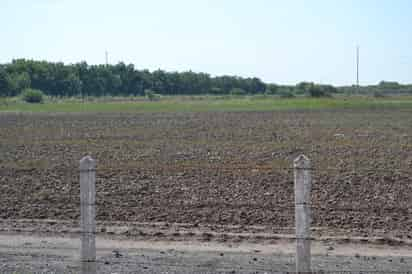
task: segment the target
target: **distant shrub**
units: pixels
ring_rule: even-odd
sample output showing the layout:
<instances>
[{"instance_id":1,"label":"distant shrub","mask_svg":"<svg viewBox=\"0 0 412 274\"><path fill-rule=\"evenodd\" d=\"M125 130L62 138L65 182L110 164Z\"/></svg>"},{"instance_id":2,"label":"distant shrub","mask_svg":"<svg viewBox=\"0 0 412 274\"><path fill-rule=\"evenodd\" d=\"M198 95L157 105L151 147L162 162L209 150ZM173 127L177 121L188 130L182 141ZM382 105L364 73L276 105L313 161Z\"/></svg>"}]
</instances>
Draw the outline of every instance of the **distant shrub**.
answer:
<instances>
[{"instance_id":1,"label":"distant shrub","mask_svg":"<svg viewBox=\"0 0 412 274\"><path fill-rule=\"evenodd\" d=\"M311 98L312 97L323 97L327 96L327 94L324 89L320 86L316 85L310 85L308 88L308 92Z\"/></svg>"},{"instance_id":2,"label":"distant shrub","mask_svg":"<svg viewBox=\"0 0 412 274\"><path fill-rule=\"evenodd\" d=\"M154 101L159 100L161 96L158 94L154 92L156 91L151 90L147 89L149 90L145 90L145 95L150 101Z\"/></svg>"},{"instance_id":3,"label":"distant shrub","mask_svg":"<svg viewBox=\"0 0 412 274\"><path fill-rule=\"evenodd\" d=\"M393 90L400 89L402 87L398 82L386 81L382 81L378 84L379 86L379 88L381 88L389 90Z\"/></svg>"},{"instance_id":4,"label":"distant shrub","mask_svg":"<svg viewBox=\"0 0 412 274\"><path fill-rule=\"evenodd\" d=\"M308 93L303 89L297 88L296 88L296 86L293 90L293 93L296 95L304 95Z\"/></svg>"},{"instance_id":5,"label":"distant shrub","mask_svg":"<svg viewBox=\"0 0 412 274\"><path fill-rule=\"evenodd\" d=\"M28 103L42 103L44 100L44 93L40 90L27 88L22 91L22 100Z\"/></svg>"},{"instance_id":6,"label":"distant shrub","mask_svg":"<svg viewBox=\"0 0 412 274\"><path fill-rule=\"evenodd\" d=\"M213 94L225 94L225 91L223 89L216 87L214 87L210 89L210 93Z\"/></svg>"},{"instance_id":7,"label":"distant shrub","mask_svg":"<svg viewBox=\"0 0 412 274\"><path fill-rule=\"evenodd\" d=\"M305 93L311 97L331 97L331 94L336 93L337 93L337 89L331 85L326 85L316 84L312 82L302 82L298 84L297 84L295 88L297 94L303 94Z\"/></svg>"},{"instance_id":8,"label":"distant shrub","mask_svg":"<svg viewBox=\"0 0 412 274\"><path fill-rule=\"evenodd\" d=\"M246 95L246 91L240 88L234 88L230 90L230 94L233 95Z\"/></svg>"},{"instance_id":9,"label":"distant shrub","mask_svg":"<svg viewBox=\"0 0 412 274\"><path fill-rule=\"evenodd\" d=\"M6 99L7 98L1 97L0 98L0 105L8 105L8 103Z\"/></svg>"},{"instance_id":10,"label":"distant shrub","mask_svg":"<svg viewBox=\"0 0 412 274\"><path fill-rule=\"evenodd\" d=\"M387 96L381 91L376 91L373 93L373 97L378 98L383 98Z\"/></svg>"},{"instance_id":11,"label":"distant shrub","mask_svg":"<svg viewBox=\"0 0 412 274\"><path fill-rule=\"evenodd\" d=\"M266 87L265 94L270 95L277 94L279 90L279 87L275 84L268 84Z\"/></svg>"},{"instance_id":12,"label":"distant shrub","mask_svg":"<svg viewBox=\"0 0 412 274\"><path fill-rule=\"evenodd\" d=\"M285 91L287 90L283 91L282 91L278 93L281 98L293 98L296 96L290 91Z\"/></svg>"}]
</instances>

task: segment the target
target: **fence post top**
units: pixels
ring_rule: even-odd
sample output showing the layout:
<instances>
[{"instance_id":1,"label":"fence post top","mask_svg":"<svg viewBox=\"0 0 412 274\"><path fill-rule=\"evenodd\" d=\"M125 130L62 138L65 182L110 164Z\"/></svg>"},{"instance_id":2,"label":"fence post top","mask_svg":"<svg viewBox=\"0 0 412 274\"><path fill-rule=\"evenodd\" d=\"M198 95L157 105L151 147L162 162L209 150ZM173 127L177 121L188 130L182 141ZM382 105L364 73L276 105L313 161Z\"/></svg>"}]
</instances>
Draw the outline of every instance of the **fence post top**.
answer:
<instances>
[{"instance_id":1,"label":"fence post top","mask_svg":"<svg viewBox=\"0 0 412 274\"><path fill-rule=\"evenodd\" d=\"M310 159L306 156L302 154L295 158L294 163L294 168L300 168L304 169L306 168L310 168L311 162L310 164Z\"/></svg>"},{"instance_id":2,"label":"fence post top","mask_svg":"<svg viewBox=\"0 0 412 274\"><path fill-rule=\"evenodd\" d=\"M80 160L80 169L83 170L87 170L94 169L96 165L95 166L96 161L90 156L89 155L84 157Z\"/></svg>"}]
</instances>

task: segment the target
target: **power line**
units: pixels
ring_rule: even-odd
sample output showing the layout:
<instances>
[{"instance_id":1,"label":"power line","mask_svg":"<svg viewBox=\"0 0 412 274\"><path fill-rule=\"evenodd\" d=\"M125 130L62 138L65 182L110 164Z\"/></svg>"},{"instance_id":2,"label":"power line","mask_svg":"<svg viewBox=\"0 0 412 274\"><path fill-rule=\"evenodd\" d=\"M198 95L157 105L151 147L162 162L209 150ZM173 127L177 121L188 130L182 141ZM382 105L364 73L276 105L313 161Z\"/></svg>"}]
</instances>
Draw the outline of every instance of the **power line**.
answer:
<instances>
[{"instance_id":1,"label":"power line","mask_svg":"<svg viewBox=\"0 0 412 274\"><path fill-rule=\"evenodd\" d=\"M359 52L360 54L359 49L360 49L358 45L356 48L356 84L359 89L359 58L360 60Z\"/></svg>"}]
</instances>

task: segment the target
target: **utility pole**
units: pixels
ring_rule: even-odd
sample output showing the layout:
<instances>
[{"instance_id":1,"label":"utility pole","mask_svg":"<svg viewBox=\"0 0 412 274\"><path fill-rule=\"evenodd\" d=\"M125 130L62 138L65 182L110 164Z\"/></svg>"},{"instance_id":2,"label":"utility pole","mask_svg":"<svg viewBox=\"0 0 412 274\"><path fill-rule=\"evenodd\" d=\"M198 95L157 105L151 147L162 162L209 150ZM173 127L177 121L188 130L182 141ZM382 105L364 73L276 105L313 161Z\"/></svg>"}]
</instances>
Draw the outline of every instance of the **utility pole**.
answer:
<instances>
[{"instance_id":1,"label":"utility pole","mask_svg":"<svg viewBox=\"0 0 412 274\"><path fill-rule=\"evenodd\" d=\"M357 46L356 49L356 85L359 89L359 46Z\"/></svg>"},{"instance_id":2,"label":"utility pole","mask_svg":"<svg viewBox=\"0 0 412 274\"><path fill-rule=\"evenodd\" d=\"M106 67L107 65L108 67L108 52L106 49L105 54Z\"/></svg>"}]
</instances>

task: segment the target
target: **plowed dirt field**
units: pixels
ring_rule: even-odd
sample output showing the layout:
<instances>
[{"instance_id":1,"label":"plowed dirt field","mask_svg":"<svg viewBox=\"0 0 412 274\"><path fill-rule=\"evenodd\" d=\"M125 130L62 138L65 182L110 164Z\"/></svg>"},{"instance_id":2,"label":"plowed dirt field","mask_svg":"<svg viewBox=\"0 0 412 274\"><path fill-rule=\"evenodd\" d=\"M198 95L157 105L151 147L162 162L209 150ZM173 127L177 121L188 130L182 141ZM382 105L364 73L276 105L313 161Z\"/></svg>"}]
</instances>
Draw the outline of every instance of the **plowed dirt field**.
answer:
<instances>
[{"instance_id":1,"label":"plowed dirt field","mask_svg":"<svg viewBox=\"0 0 412 274\"><path fill-rule=\"evenodd\" d=\"M125 114L25 114L4 113L0 115L0 218L13 219L29 218L79 220L79 160L86 155L90 155L97 160L97 219L102 221L186 223L195 226L205 224L251 226L257 225L278 228L293 227L294 221L293 175L292 164L294 158L303 153L312 160L313 187L312 194L313 226L334 231L345 230L355 234L391 233L399 237L412 238L412 110L379 109L359 110L338 110L255 112L165 113Z\"/></svg>"}]
</instances>

